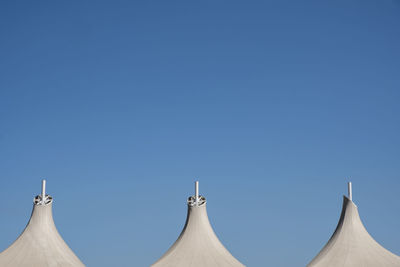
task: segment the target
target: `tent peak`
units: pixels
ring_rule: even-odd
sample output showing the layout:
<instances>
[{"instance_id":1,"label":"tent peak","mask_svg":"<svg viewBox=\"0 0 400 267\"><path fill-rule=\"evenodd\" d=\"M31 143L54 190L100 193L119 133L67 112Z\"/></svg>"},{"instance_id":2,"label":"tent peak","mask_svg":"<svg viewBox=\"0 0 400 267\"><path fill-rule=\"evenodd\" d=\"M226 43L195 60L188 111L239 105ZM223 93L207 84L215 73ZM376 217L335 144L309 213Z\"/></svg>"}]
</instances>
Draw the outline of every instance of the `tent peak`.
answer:
<instances>
[{"instance_id":1,"label":"tent peak","mask_svg":"<svg viewBox=\"0 0 400 267\"><path fill-rule=\"evenodd\" d=\"M197 199L197 203L196 200L196 196L190 196L188 199L188 205L191 207L200 207L206 204L206 199L205 197L200 195Z\"/></svg>"},{"instance_id":2,"label":"tent peak","mask_svg":"<svg viewBox=\"0 0 400 267\"><path fill-rule=\"evenodd\" d=\"M214 232L210 223L207 213L206 200L203 196L199 195L199 184L197 180L195 183L195 195L188 197L188 205L186 221L182 231L178 238L175 242L160 259L151 266L154 267L213 267L245 267L237 259L233 257L227 249L223 245Z\"/></svg>"},{"instance_id":3,"label":"tent peak","mask_svg":"<svg viewBox=\"0 0 400 267\"><path fill-rule=\"evenodd\" d=\"M196 207L204 205L206 202L206 201L205 197L200 195L199 192L199 181L195 181L195 195L189 197L188 200L188 205L192 207Z\"/></svg>"},{"instance_id":4,"label":"tent peak","mask_svg":"<svg viewBox=\"0 0 400 267\"><path fill-rule=\"evenodd\" d=\"M383 247L373 239L366 229L361 220L357 206L351 199L351 183L349 183L349 196L343 195L343 201L342 210L338 224L332 236L315 258L306 267L335 267L339 266L346 267L352 267L356 266L371 267L381 266L390 267L396 267L400 266L400 258Z\"/></svg>"},{"instance_id":5,"label":"tent peak","mask_svg":"<svg viewBox=\"0 0 400 267\"><path fill-rule=\"evenodd\" d=\"M46 181L44 178L42 181L42 189L41 194L36 196L33 201L35 205L42 206L47 205L51 203L52 203L53 199L51 196L46 194Z\"/></svg>"}]
</instances>

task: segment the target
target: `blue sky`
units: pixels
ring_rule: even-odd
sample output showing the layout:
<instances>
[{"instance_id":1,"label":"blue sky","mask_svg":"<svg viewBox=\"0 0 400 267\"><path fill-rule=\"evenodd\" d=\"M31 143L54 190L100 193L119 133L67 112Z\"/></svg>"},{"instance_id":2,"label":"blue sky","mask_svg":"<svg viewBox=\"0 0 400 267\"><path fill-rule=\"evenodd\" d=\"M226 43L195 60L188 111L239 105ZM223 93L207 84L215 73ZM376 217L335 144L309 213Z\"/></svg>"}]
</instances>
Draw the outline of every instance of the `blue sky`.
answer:
<instances>
[{"instance_id":1,"label":"blue sky","mask_svg":"<svg viewBox=\"0 0 400 267\"><path fill-rule=\"evenodd\" d=\"M0 251L17 238L29 219L33 197L40 192L40 179L48 179L48 191L54 198L54 215L57 227L66 241L87 266L148 266L160 257L177 238L186 217L186 198L193 193L193 182L199 178L202 195L207 196L209 217L220 239L237 258L248 266L305 266L328 240L339 218L342 198L349 178L353 181L353 199L358 206L365 225L374 238L392 252L399 254L400 158L400 2L396 0L354 1L1 1L0 6L0 189L1 196Z\"/></svg>"}]
</instances>

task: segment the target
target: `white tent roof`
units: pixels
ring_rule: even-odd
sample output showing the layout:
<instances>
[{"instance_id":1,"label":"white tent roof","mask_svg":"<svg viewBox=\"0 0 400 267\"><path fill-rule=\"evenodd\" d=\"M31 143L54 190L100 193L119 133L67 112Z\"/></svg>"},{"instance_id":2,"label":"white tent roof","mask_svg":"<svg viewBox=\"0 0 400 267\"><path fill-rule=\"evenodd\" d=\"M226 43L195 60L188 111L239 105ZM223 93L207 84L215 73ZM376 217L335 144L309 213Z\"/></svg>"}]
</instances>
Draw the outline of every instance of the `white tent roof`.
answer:
<instances>
[{"instance_id":1,"label":"white tent roof","mask_svg":"<svg viewBox=\"0 0 400 267\"><path fill-rule=\"evenodd\" d=\"M45 194L45 182L43 180L42 195L35 196L32 214L29 222L24 231L12 245L0 254L0 267L82 267L85 266L77 257L64 241L58 232L54 223L52 215L52 197Z\"/></svg>"},{"instance_id":2,"label":"white tent roof","mask_svg":"<svg viewBox=\"0 0 400 267\"><path fill-rule=\"evenodd\" d=\"M188 210L187 219L184 228L176 242L169 249L152 267L245 267L238 260L234 258L218 239L213 230L208 218L206 208L206 201L204 197L198 195L198 182L196 182L196 194L188 199Z\"/></svg>"},{"instance_id":3,"label":"white tent roof","mask_svg":"<svg viewBox=\"0 0 400 267\"><path fill-rule=\"evenodd\" d=\"M400 257L392 253L384 248L373 239L368 233L360 219L357 207L352 200L351 187L351 183L349 183L349 197L344 196L343 206L340 220L334 233L328 242L316 257L309 263L308 267L383 267L400 267Z\"/></svg>"}]
</instances>

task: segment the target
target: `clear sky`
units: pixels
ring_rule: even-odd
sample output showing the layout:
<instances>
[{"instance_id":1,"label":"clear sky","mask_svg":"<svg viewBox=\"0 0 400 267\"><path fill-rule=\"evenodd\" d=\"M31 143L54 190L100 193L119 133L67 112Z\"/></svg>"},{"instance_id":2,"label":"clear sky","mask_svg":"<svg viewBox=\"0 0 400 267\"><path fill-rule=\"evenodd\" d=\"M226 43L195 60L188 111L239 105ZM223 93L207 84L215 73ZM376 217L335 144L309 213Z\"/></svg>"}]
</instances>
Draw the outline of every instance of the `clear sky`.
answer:
<instances>
[{"instance_id":1,"label":"clear sky","mask_svg":"<svg viewBox=\"0 0 400 267\"><path fill-rule=\"evenodd\" d=\"M57 227L66 241L87 266L103 267L148 266L160 257L177 238L186 217L186 198L194 192L193 182L199 178L201 193L207 197L209 217L217 235L234 256L248 266L305 266L329 239L339 218L342 199L349 176L353 183L353 197L368 230L377 241L396 254L400 254L400 104L400 0L280 1L0 1L0 195L0 250L5 249L16 239L29 219L33 197L40 192L40 179L48 179L48 191L54 198L54 214Z\"/></svg>"}]
</instances>

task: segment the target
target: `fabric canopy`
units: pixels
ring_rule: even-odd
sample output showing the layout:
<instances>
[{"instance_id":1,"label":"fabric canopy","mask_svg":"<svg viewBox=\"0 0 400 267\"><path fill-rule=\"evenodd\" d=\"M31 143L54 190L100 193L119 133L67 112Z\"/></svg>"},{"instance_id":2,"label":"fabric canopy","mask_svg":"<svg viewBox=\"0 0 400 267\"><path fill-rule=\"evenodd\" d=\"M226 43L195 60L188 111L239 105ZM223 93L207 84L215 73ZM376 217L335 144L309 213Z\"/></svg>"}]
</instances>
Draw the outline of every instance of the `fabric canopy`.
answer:
<instances>
[{"instance_id":1,"label":"fabric canopy","mask_svg":"<svg viewBox=\"0 0 400 267\"><path fill-rule=\"evenodd\" d=\"M52 198L48 195L43 194L38 196L34 200L34 204L32 214L29 222L24 231L12 245L0 254L0 267L82 267L85 266L72 251L64 241L58 232L54 223L52 213Z\"/></svg>"},{"instance_id":2,"label":"fabric canopy","mask_svg":"<svg viewBox=\"0 0 400 267\"><path fill-rule=\"evenodd\" d=\"M334 233L328 242L316 257L309 263L308 267L383 267L400 267L400 257L392 253L384 248L373 239L368 233L360 219L357 207L349 197L344 196L343 206L340 220Z\"/></svg>"},{"instance_id":3,"label":"fabric canopy","mask_svg":"<svg viewBox=\"0 0 400 267\"><path fill-rule=\"evenodd\" d=\"M187 219L184 228L176 242L169 249L152 267L243 267L244 265L234 258L218 239L213 230L208 218L206 208L206 201L204 197L198 196L196 202L196 196L191 196L188 201L188 210Z\"/></svg>"}]
</instances>

